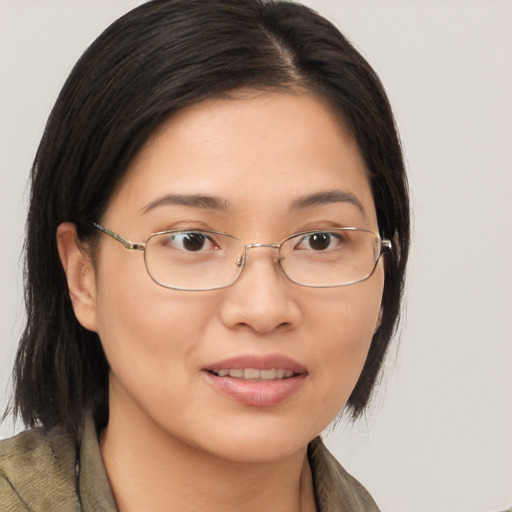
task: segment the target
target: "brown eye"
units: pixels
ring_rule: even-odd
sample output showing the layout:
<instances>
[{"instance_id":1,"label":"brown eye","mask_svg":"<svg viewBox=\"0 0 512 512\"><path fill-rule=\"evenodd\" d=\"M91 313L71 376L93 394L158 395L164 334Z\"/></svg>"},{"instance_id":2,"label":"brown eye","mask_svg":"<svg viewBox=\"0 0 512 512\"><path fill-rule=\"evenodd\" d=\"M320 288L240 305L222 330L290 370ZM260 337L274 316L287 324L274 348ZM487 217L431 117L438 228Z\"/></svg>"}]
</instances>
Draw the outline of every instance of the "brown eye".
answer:
<instances>
[{"instance_id":1,"label":"brown eye","mask_svg":"<svg viewBox=\"0 0 512 512\"><path fill-rule=\"evenodd\" d=\"M338 234L326 232L312 232L301 237L294 250L308 251L321 252L331 250L337 248L341 241L341 238Z\"/></svg>"},{"instance_id":2,"label":"brown eye","mask_svg":"<svg viewBox=\"0 0 512 512\"><path fill-rule=\"evenodd\" d=\"M183 246L185 250L190 251L197 251L202 249L205 244L206 238L203 234L199 233L188 233L183 236L182 241Z\"/></svg>"},{"instance_id":3,"label":"brown eye","mask_svg":"<svg viewBox=\"0 0 512 512\"><path fill-rule=\"evenodd\" d=\"M175 232L169 235L165 235L162 239L162 244L169 248L176 249L183 252L198 252L210 249L215 249L217 247L213 240L204 233L200 232L188 232Z\"/></svg>"},{"instance_id":4,"label":"brown eye","mask_svg":"<svg viewBox=\"0 0 512 512\"><path fill-rule=\"evenodd\" d=\"M309 236L308 240L310 248L316 251L321 251L326 249L329 247L331 240L331 235L327 233L316 233Z\"/></svg>"}]
</instances>

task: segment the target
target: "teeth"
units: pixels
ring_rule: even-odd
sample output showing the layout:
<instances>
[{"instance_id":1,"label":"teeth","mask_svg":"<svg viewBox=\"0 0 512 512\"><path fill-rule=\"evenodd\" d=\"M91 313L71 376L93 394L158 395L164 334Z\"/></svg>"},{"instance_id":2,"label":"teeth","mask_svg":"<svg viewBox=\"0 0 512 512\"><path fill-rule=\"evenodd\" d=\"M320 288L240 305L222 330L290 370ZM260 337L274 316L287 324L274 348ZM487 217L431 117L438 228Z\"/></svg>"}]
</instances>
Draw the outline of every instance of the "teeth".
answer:
<instances>
[{"instance_id":1,"label":"teeth","mask_svg":"<svg viewBox=\"0 0 512 512\"><path fill-rule=\"evenodd\" d=\"M260 373L260 378L263 379L273 380L276 379L277 374L277 370L273 369L269 370L262 370L258 373Z\"/></svg>"},{"instance_id":2,"label":"teeth","mask_svg":"<svg viewBox=\"0 0 512 512\"><path fill-rule=\"evenodd\" d=\"M244 379L251 380L255 379L259 379L261 377L261 373L259 370L250 368L244 370Z\"/></svg>"},{"instance_id":3,"label":"teeth","mask_svg":"<svg viewBox=\"0 0 512 512\"><path fill-rule=\"evenodd\" d=\"M245 369L228 369L214 370L213 373L220 377L224 377L228 376L234 378L238 378L248 380L281 380L287 378L293 377L294 373L292 370L279 369L260 370L252 368Z\"/></svg>"}]
</instances>

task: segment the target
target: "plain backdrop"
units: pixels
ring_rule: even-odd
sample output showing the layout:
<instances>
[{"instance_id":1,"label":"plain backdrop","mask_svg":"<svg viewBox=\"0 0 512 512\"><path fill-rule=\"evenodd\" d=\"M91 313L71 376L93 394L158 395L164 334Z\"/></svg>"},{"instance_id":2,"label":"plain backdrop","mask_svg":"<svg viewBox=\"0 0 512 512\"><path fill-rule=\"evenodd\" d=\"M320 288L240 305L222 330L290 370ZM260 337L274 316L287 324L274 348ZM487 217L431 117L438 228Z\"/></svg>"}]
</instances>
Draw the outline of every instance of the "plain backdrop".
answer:
<instances>
[{"instance_id":1,"label":"plain backdrop","mask_svg":"<svg viewBox=\"0 0 512 512\"><path fill-rule=\"evenodd\" d=\"M345 467L368 487L384 511L409 512L493 512L512 506L512 110L512 0L312 0L307 2L335 23L364 54L382 78L396 113L409 169L414 211L414 242L409 273L407 309L399 343L395 341L377 397L365 417L353 426L343 421L327 435L327 443ZM70 69L87 45L113 20L140 2L132 0L0 0L0 408L7 402L12 361L23 320L21 254L27 198L27 175L50 110ZM0 426L0 437L5 437L22 428L8 420Z\"/></svg>"}]
</instances>

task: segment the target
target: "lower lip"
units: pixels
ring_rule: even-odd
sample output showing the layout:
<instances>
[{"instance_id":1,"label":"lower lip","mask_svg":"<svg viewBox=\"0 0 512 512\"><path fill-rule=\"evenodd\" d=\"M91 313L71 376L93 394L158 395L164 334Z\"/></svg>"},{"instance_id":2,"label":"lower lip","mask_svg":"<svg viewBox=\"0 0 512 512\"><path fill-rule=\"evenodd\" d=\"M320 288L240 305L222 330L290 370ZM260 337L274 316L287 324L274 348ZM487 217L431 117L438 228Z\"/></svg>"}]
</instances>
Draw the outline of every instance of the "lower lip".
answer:
<instances>
[{"instance_id":1,"label":"lower lip","mask_svg":"<svg viewBox=\"0 0 512 512\"><path fill-rule=\"evenodd\" d=\"M305 382L305 374L300 374L290 378L268 381L246 380L238 378L224 377L220 377L208 372L204 372L207 380L218 390L242 404L254 407L272 407L280 404L298 392Z\"/></svg>"}]
</instances>

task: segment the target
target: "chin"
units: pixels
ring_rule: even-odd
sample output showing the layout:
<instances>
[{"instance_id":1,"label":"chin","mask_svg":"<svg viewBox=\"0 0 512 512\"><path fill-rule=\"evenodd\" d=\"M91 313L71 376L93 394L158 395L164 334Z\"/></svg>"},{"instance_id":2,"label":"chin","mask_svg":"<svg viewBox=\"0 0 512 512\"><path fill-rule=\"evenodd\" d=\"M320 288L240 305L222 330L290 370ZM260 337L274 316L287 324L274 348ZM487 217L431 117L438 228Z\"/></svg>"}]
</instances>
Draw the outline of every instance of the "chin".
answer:
<instances>
[{"instance_id":1,"label":"chin","mask_svg":"<svg viewBox=\"0 0 512 512\"><path fill-rule=\"evenodd\" d=\"M274 463L288 458L301 453L305 454L306 448L309 441L292 443L286 442L281 438L263 437L257 438L246 436L243 438L238 437L230 442L220 451L218 444L215 448L215 455L226 460L246 464L257 464Z\"/></svg>"},{"instance_id":2,"label":"chin","mask_svg":"<svg viewBox=\"0 0 512 512\"><path fill-rule=\"evenodd\" d=\"M226 429L226 424L220 425L218 430L204 433L203 440L208 439L207 443L202 442L200 448L226 460L243 463L269 463L279 461L300 453L304 454L309 442L321 432L326 425L320 425L315 430L297 422L282 422L274 420L265 424L261 421L253 421L248 425L231 423Z\"/></svg>"}]
</instances>

